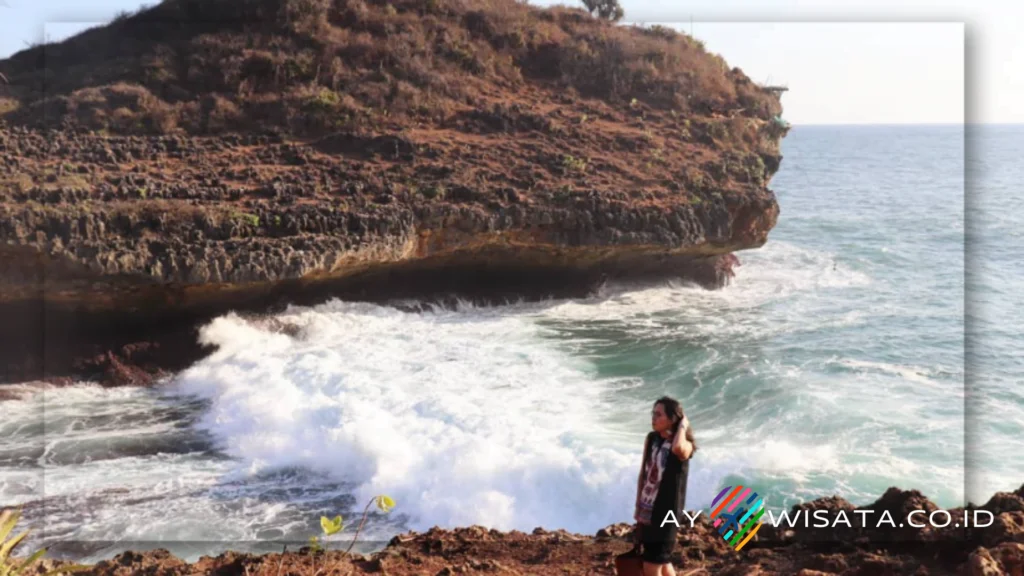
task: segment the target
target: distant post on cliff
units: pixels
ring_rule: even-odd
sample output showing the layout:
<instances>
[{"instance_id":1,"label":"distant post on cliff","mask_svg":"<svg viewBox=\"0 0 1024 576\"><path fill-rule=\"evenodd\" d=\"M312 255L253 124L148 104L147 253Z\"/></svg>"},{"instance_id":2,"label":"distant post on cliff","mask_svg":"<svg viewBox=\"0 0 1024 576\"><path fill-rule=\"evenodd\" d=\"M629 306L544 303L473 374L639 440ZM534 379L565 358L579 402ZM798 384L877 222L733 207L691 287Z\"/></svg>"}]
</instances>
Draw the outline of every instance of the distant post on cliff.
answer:
<instances>
[{"instance_id":1,"label":"distant post on cliff","mask_svg":"<svg viewBox=\"0 0 1024 576\"><path fill-rule=\"evenodd\" d=\"M622 19L624 15L624 11L617 0L582 0L585 7L592 15L596 14L600 18L613 21L618 21Z\"/></svg>"}]
</instances>

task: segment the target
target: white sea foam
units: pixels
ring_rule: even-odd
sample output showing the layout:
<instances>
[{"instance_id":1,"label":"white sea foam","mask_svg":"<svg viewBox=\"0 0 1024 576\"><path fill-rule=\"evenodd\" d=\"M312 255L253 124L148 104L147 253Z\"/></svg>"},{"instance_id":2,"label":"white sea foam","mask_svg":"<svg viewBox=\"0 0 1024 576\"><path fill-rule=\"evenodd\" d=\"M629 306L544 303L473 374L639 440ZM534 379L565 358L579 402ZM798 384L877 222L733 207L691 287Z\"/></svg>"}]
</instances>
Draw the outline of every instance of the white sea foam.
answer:
<instances>
[{"instance_id":1,"label":"white sea foam","mask_svg":"<svg viewBox=\"0 0 1024 576\"><path fill-rule=\"evenodd\" d=\"M610 283L596 298L563 301L544 310L543 319L566 322L608 322L637 335L671 336L675 334L699 335L715 341L760 338L786 333L794 333L860 324L865 320L863 312L854 310L834 311L832 293L837 290L868 286L873 281L867 274L827 253L813 251L783 242L774 242L759 250L740 254L742 265L735 269L736 275L731 286L724 290L710 291L688 284L670 281L653 286L630 283ZM786 302L785 312L771 311L771 305Z\"/></svg>"},{"instance_id":2,"label":"white sea foam","mask_svg":"<svg viewBox=\"0 0 1024 576\"><path fill-rule=\"evenodd\" d=\"M879 362L851 359L840 359L837 363L843 366L857 370L878 372L897 376L909 382L926 385L932 387L941 385L932 378L934 370L926 368L914 366L908 366L884 362Z\"/></svg>"},{"instance_id":3,"label":"white sea foam","mask_svg":"<svg viewBox=\"0 0 1024 576\"><path fill-rule=\"evenodd\" d=\"M201 422L249 472L299 465L354 484L358 502L383 492L397 499L411 526L480 524L505 529L530 529L539 525L584 530L629 518L635 482L637 450L597 444L615 381L596 379L587 365L544 344L542 330L527 318L498 310L412 313L371 305L334 302L313 308L294 308L277 318L301 328L298 338L268 331L233 315L220 318L202 330L202 340L220 346L216 353L179 376L177 390L208 399L212 406Z\"/></svg>"},{"instance_id":4,"label":"white sea foam","mask_svg":"<svg viewBox=\"0 0 1024 576\"><path fill-rule=\"evenodd\" d=\"M715 293L672 283L651 287L613 285L594 298L485 308L463 303L457 310L433 309L418 314L370 304L333 302L312 308L294 307L274 318L296 329L282 334L262 320L226 315L205 326L199 337L218 351L178 376L165 391L174 401L153 392L84 386L46 393L47 437L38 461L47 465L45 493L60 500L68 513L51 518L52 530L79 538L152 540L258 539L302 531L305 521L294 514L305 502L319 510L327 500L353 494L357 511L373 495L386 492L400 503L395 513L408 528L481 524L501 529L564 528L584 532L630 518L648 399L634 390L646 384L638 375L603 377L588 356L611 341L626 347L631 340L714 342L686 370L694 375L713 370L727 360L721 351L726 344L864 323L864 312L815 313L828 305L829 291L870 285L870 277L823 254L780 243L746 258L732 287ZM892 449L902 441L881 433L866 446L855 431L814 441L790 433L801 429L784 415L765 422L701 421L702 451L692 466L687 508L705 507L732 476L814 485L814 478L886 478L935 473ZM720 379L720 394L736 396L740 377L783 378L815 404L802 405L800 414L819 423L851 401L837 396L834 386L814 379L815 366L754 356ZM195 427L210 435L233 462L198 459L189 454L121 454L123 442L157 443L181 432L181 419L155 416L161 409L196 396L204 407ZM837 363L853 371L898 376L911 383L934 385L935 373L894 364L838 359ZM0 494L26 499L36 490L31 470L5 476ZM32 431L31 398L0 403L0 410L22 410L21 430ZM68 463L66 455L86 447L98 459ZM777 397L763 389L750 397L752 409ZM264 494L282 490L288 494L267 499ZM787 304L780 313L771 306L784 300Z\"/></svg>"},{"instance_id":5,"label":"white sea foam","mask_svg":"<svg viewBox=\"0 0 1024 576\"><path fill-rule=\"evenodd\" d=\"M380 492L395 497L408 528L478 524L501 528L561 527L585 532L630 518L642 433L624 413L643 414L649 407L621 394L644 384L638 377L599 377L586 357L571 352L604 339L582 336L559 340L559 323L631 322L664 332L660 316L682 314L708 336L726 327L707 306L723 304L740 312L791 288L711 293L684 286L670 284L631 292L628 286L612 287L607 294L590 299L482 308L463 303L458 309L410 313L373 305L334 302L313 308L293 308L275 319L299 328L295 337L271 330L265 322L230 315L217 319L201 331L201 339L219 350L176 378L171 393L199 397L208 404L199 423L237 463L197 460L186 454L118 456L111 446L127 440L153 442L174 433L181 420L153 417L164 400L150 391L79 386L45 396L46 438L38 461L47 465L45 494L61 500L68 513L51 517L51 529L81 538L146 540L254 538L271 525L287 532L298 521L284 512L303 498L293 492L288 503L260 502L259 491L280 488L289 482L317 484L315 475L259 480L276 469L306 469L341 481L361 502ZM731 447L706 450L692 469L688 507L707 506L724 477L741 469L779 470L799 459L799 448L758 450L734 452ZM62 465L60 454L83 446L112 458ZM19 472L17 490L31 495L31 473ZM818 283L805 273L789 284L807 289ZM202 503L223 499L244 503L228 509ZM782 249L783 257L815 260L799 250ZM12 410L33 405L27 400L5 403ZM701 362L713 366L715 353ZM862 281L853 272L845 282ZM27 422L39 419L22 410Z\"/></svg>"}]
</instances>

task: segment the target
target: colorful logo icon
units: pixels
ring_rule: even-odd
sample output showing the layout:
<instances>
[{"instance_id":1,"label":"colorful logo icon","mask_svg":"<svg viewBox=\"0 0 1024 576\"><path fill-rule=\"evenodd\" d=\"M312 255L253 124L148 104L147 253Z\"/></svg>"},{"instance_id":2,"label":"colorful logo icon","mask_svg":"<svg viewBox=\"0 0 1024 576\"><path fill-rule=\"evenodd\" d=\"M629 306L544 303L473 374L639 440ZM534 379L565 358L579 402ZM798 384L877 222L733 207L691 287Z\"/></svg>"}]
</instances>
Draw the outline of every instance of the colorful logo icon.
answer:
<instances>
[{"instance_id":1,"label":"colorful logo icon","mask_svg":"<svg viewBox=\"0 0 1024 576\"><path fill-rule=\"evenodd\" d=\"M754 490L741 486L726 486L716 497L711 506L712 511L710 517L725 541L738 552L754 535L761 527L760 520L764 513L764 501Z\"/></svg>"}]
</instances>

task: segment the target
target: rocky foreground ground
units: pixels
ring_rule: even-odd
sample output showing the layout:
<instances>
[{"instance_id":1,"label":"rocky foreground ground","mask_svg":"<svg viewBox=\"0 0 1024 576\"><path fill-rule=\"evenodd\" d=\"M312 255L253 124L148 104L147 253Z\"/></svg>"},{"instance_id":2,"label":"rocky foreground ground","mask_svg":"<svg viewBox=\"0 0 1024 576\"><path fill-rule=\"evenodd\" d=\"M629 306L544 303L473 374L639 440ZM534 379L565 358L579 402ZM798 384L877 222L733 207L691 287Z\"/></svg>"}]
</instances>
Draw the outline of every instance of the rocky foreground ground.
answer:
<instances>
[{"instance_id":1,"label":"rocky foreground ground","mask_svg":"<svg viewBox=\"0 0 1024 576\"><path fill-rule=\"evenodd\" d=\"M734 551L722 540L703 514L692 528L681 528L673 563L679 574L698 575L798 574L802 576L840 575L851 576L940 575L995 576L1024 574L1024 484L1014 492L997 493L985 505L968 508L992 512L995 521L985 528L889 528L854 529L835 522L831 528L774 528L767 523L741 551ZM423 533L412 532L396 536L382 551L366 556L348 556L336 550L314 553L307 548L282 554L251 555L228 552L215 557L203 557L190 565L162 550L125 552L91 567L85 574L109 576L149 575L170 576L213 574L224 576L291 576L376 574L389 576L475 574L555 576L560 575L614 575L614 556L630 549L631 525L617 524L598 531L594 536L536 529L530 534L516 531L502 532L477 526L447 530L435 528ZM857 509L872 510L875 518L887 510L896 524L906 521L911 510L936 511L937 507L918 492L892 488L874 503ZM795 506L793 510L826 511L833 520L841 509L854 519L854 506L840 498L830 497ZM947 510L953 518L963 517L963 508ZM920 524L922 515L908 519Z\"/></svg>"}]
</instances>

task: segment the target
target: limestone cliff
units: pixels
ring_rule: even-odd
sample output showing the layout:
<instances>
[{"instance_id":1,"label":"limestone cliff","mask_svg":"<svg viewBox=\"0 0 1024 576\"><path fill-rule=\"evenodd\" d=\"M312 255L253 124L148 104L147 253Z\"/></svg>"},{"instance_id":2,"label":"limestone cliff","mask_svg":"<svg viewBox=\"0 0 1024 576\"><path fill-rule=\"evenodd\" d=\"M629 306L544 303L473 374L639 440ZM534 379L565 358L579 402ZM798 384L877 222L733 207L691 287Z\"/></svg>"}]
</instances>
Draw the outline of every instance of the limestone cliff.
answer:
<instances>
[{"instance_id":1,"label":"limestone cliff","mask_svg":"<svg viewBox=\"0 0 1024 576\"><path fill-rule=\"evenodd\" d=\"M82 358L101 357L106 370L128 343L153 340L153 331L174 331L229 309L262 310L285 301L312 302L331 296L378 300L451 294L486 297L579 294L608 276L672 275L715 287L727 282L733 252L762 246L780 213L767 183L780 165L779 140L785 133L779 100L691 38L669 30L617 26L568 8L541 9L510 0L367 1L363 0L169 0L65 41L25 50L0 63L9 84L0 89L0 310L35 328L4 331L6 380L82 373ZM152 366L179 365L164 357Z\"/></svg>"}]
</instances>

